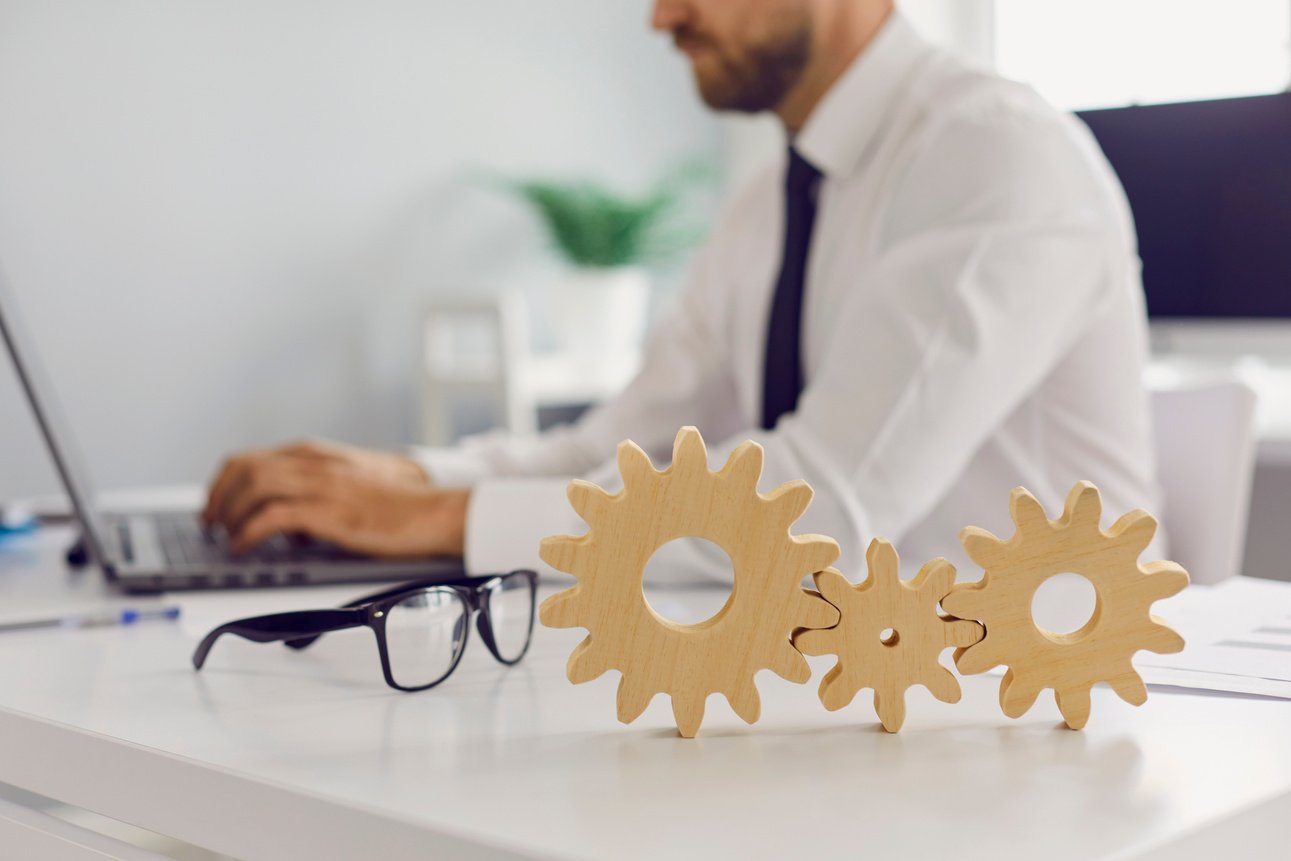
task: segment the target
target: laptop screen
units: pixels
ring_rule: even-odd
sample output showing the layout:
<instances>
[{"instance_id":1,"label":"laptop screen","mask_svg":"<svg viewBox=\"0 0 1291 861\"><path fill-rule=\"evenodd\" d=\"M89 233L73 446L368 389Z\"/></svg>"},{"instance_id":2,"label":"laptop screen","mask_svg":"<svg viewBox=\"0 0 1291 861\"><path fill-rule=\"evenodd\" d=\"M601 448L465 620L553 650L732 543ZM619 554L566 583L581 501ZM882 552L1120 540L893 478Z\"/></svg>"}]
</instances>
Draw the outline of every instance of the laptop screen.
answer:
<instances>
[{"instance_id":1,"label":"laptop screen","mask_svg":"<svg viewBox=\"0 0 1291 861\"><path fill-rule=\"evenodd\" d=\"M0 332L42 434L46 440L56 468L69 494L76 514L84 529L86 548L95 561L104 564L103 545L100 539L102 528L93 505L94 495L70 429L54 397L53 390L36 356L32 343L19 319L14 295L0 266Z\"/></svg>"}]
</instances>

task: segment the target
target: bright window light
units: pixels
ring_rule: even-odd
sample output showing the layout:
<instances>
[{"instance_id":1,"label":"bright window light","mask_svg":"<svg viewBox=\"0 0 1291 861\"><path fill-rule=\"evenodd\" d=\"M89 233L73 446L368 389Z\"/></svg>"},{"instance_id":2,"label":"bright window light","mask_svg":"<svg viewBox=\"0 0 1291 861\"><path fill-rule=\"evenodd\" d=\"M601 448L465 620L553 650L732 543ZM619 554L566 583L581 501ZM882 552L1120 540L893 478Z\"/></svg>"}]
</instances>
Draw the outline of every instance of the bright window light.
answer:
<instances>
[{"instance_id":1,"label":"bright window light","mask_svg":"<svg viewBox=\"0 0 1291 861\"><path fill-rule=\"evenodd\" d=\"M995 0L997 69L1005 76L1031 84L1055 104L1068 110L1252 95L1286 90L1291 82L1291 0L1080 0Z\"/></svg>"}]
</instances>

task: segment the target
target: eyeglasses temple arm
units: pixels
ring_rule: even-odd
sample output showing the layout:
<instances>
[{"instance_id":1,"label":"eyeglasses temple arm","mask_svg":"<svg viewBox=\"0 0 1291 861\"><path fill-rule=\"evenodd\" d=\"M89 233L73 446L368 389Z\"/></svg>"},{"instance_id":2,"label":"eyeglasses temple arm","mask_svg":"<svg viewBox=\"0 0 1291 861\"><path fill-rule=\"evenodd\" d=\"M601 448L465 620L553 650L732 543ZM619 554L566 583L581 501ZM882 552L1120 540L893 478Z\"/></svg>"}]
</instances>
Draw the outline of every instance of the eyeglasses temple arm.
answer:
<instances>
[{"instance_id":1,"label":"eyeglasses temple arm","mask_svg":"<svg viewBox=\"0 0 1291 861\"><path fill-rule=\"evenodd\" d=\"M370 603L407 591L404 587L397 589L389 589L346 603L342 609L352 612ZM295 650L302 650L308 647L318 640L327 631L318 631L306 636L289 638L284 638L284 645Z\"/></svg>"},{"instance_id":2,"label":"eyeglasses temple arm","mask_svg":"<svg viewBox=\"0 0 1291 861\"><path fill-rule=\"evenodd\" d=\"M326 632L362 626L366 623L366 613L361 609L337 609L333 610L302 611L274 614L237 620L218 626L207 634L195 650L192 658L195 669L201 669L214 643L224 634L231 634L256 642L264 643L282 640L313 639Z\"/></svg>"}]
</instances>

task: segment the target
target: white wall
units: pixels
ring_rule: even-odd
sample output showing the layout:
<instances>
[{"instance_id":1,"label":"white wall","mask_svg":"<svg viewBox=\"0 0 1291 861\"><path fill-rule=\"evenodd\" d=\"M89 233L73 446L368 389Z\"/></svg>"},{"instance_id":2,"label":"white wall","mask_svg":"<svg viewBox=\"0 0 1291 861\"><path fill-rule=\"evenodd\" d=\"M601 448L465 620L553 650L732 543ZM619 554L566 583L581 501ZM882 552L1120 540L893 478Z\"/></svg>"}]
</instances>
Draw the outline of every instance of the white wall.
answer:
<instances>
[{"instance_id":1,"label":"white wall","mask_svg":"<svg viewBox=\"0 0 1291 861\"><path fill-rule=\"evenodd\" d=\"M898 6L930 41L952 49L963 58L980 66L991 67L994 63L994 0L897 0Z\"/></svg>"},{"instance_id":2,"label":"white wall","mask_svg":"<svg viewBox=\"0 0 1291 861\"><path fill-rule=\"evenodd\" d=\"M535 224L521 209L471 181L472 170L587 174L632 187L687 156L718 147L718 126L697 104L684 62L647 29L649 0L0 0L0 256L100 485L203 480L222 451L312 433L388 447L415 436L416 322L424 299L437 291L496 288L539 278L544 252ZM7 362L0 362L0 499L52 490L56 486Z\"/></svg>"}]
</instances>

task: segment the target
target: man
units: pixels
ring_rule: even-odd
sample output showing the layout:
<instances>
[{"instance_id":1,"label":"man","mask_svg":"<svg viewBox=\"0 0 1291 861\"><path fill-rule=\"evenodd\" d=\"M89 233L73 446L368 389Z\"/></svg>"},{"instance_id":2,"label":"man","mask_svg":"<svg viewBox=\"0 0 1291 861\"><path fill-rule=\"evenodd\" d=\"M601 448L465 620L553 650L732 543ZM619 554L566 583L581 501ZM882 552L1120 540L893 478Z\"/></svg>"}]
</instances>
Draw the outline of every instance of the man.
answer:
<instances>
[{"instance_id":1,"label":"man","mask_svg":"<svg viewBox=\"0 0 1291 861\"><path fill-rule=\"evenodd\" d=\"M832 535L844 548L840 564L856 577L867 541L878 535L897 542L909 564L956 553L958 530L972 523L1008 534L1007 492L1023 483L1053 509L1077 479L1093 479L1114 511L1157 504L1146 397L1139 384L1145 345L1145 319L1132 222L1117 180L1087 133L1025 88L967 68L923 42L887 0L657 0L653 21L688 56L702 97L714 110L774 111L791 141L787 157L740 192L699 257L676 314L655 329L641 373L620 397L567 427L526 442L494 434L409 458L310 444L234 457L212 487L206 517L225 526L243 549L277 532L303 532L377 555L464 552L469 569L487 571L534 564L540 536L582 530L563 497L568 477L590 474L628 437L665 460L678 427L699 425L716 466L744 438L766 447L763 490L795 478L807 479L817 496L796 530ZM673 559L675 571L728 577L729 561L691 547ZM612 484L613 468L591 477Z\"/></svg>"}]
</instances>

